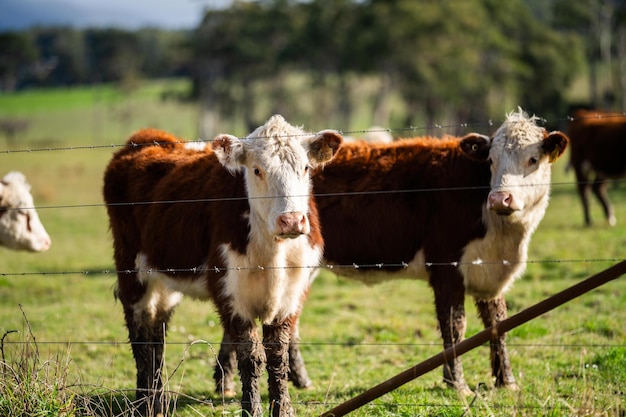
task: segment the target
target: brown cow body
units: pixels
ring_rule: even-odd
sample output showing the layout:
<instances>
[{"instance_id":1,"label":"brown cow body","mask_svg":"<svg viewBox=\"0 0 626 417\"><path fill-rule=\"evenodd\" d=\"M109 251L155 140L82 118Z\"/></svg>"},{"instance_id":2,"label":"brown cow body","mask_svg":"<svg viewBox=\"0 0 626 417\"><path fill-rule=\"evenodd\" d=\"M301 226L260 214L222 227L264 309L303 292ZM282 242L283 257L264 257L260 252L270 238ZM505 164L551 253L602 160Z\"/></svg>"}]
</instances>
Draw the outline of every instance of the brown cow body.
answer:
<instances>
[{"instance_id":1,"label":"brown cow body","mask_svg":"<svg viewBox=\"0 0 626 417\"><path fill-rule=\"evenodd\" d=\"M568 127L568 135L571 141L570 156L570 166L574 168L577 181L577 187L583 207L585 225L590 226L592 222L589 211L589 190L591 189L602 205L606 218L610 225L616 225L616 218L607 193L608 179L626 178L626 115L593 110L581 110L575 111Z\"/></svg>"},{"instance_id":2,"label":"brown cow body","mask_svg":"<svg viewBox=\"0 0 626 417\"><path fill-rule=\"evenodd\" d=\"M472 133L461 140L426 138L400 141L390 144L345 143L331 163L314 176L314 187L325 243L324 260L334 266L332 272L369 283L373 283L392 278L420 278L428 280L434 291L436 311L445 348L463 340L466 326L464 303L465 294L473 296L483 323L487 327L506 318L505 292L524 271L530 238L544 214L548 204L551 162L560 156L567 145L567 138L560 132L547 133L521 111L511 115L491 139ZM496 386L516 386L503 335L494 335L491 345L491 364ZM454 357L444 367L444 380L461 391L468 392L460 360Z\"/></svg>"},{"instance_id":3,"label":"brown cow body","mask_svg":"<svg viewBox=\"0 0 626 417\"><path fill-rule=\"evenodd\" d=\"M306 135L277 115L243 141L226 134L218 137L211 146L198 150L165 133L154 130L144 130L131 137L126 147L115 154L106 171L104 191L114 239L114 256L118 273L117 295L122 303L137 368L137 398L143 400L143 412L154 416L162 412L162 386L160 371L166 326L174 308L185 294L198 299L213 300L229 338L236 341L243 391L242 406L247 413L254 416L262 414L259 389L259 375L265 362L268 370L270 408L274 416L287 416L293 413L286 387L288 367L287 351L290 339L312 279L311 266L317 266L322 253L322 241L315 206L309 194L311 186L307 167L328 161L341 142L341 136L329 131ZM296 167L292 176L297 184L291 191L279 187L289 185L289 174L292 165ZM256 319L263 324L263 341L257 337ZM233 171L240 169L245 173L233 175L224 166Z\"/></svg>"}]
</instances>

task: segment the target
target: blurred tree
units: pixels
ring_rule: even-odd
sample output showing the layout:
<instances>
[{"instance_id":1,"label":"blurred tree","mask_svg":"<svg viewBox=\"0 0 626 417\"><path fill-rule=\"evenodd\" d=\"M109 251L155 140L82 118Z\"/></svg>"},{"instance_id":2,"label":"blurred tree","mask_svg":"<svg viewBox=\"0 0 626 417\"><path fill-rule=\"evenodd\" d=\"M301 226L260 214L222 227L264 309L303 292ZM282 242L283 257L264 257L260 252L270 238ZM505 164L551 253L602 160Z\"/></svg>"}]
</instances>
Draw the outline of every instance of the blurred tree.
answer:
<instances>
[{"instance_id":1,"label":"blurred tree","mask_svg":"<svg viewBox=\"0 0 626 417\"><path fill-rule=\"evenodd\" d=\"M135 77L140 72L142 51L137 37L134 33L117 29L90 29L86 31L85 38L86 45L88 49L88 62L90 78L90 82L108 82L121 80L125 77Z\"/></svg>"},{"instance_id":2,"label":"blurred tree","mask_svg":"<svg viewBox=\"0 0 626 417\"><path fill-rule=\"evenodd\" d=\"M21 78L25 77L32 68L38 57L38 52L36 47L28 33L20 32L5 32L0 34L0 91L12 91L16 89Z\"/></svg>"},{"instance_id":3,"label":"blurred tree","mask_svg":"<svg viewBox=\"0 0 626 417\"><path fill-rule=\"evenodd\" d=\"M281 112L287 107L282 88L282 81L292 67L287 65L284 56L295 53L290 43L294 36L293 29L298 19L291 14L295 9L289 0L250 2L236 0L229 9L209 10L195 33L192 42L194 92L200 99L211 118L215 118L215 111L230 118L237 113L243 118L246 130L250 131L258 126L261 119L265 119L268 115L256 116L257 103L262 97L256 90L260 81L272 81L272 86L270 111ZM202 136L214 134L215 120L203 128Z\"/></svg>"},{"instance_id":4,"label":"blurred tree","mask_svg":"<svg viewBox=\"0 0 626 417\"><path fill-rule=\"evenodd\" d=\"M152 28L138 30L134 33L137 38L137 42L141 56L140 71L143 76L149 78L159 78L177 76L185 76L189 75L188 68L188 64L190 60L189 49L189 32L185 31L168 31Z\"/></svg>"},{"instance_id":5,"label":"blurred tree","mask_svg":"<svg viewBox=\"0 0 626 417\"><path fill-rule=\"evenodd\" d=\"M87 53L82 32L69 28L35 28L31 30L40 54L40 65L41 70L32 80L36 85L55 86L65 86L82 84L88 82Z\"/></svg>"},{"instance_id":6,"label":"blurred tree","mask_svg":"<svg viewBox=\"0 0 626 417\"><path fill-rule=\"evenodd\" d=\"M554 0L554 26L562 31L570 31L578 35L585 45L585 54L589 71L590 104L595 107L602 107L606 108L619 107L626 110L626 5L623 0L582 0L575 2L571 2L563 0ZM615 65L613 58L617 57ZM616 98L616 93L622 96Z\"/></svg>"}]
</instances>

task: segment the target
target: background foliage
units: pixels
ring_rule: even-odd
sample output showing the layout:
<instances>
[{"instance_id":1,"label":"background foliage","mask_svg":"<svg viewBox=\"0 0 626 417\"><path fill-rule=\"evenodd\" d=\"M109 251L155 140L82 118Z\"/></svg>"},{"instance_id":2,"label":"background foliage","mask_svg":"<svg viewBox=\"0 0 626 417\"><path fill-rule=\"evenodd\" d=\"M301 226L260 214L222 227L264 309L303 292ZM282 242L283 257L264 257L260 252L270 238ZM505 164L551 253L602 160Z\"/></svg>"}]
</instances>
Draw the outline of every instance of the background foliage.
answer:
<instances>
[{"instance_id":1,"label":"background foliage","mask_svg":"<svg viewBox=\"0 0 626 417\"><path fill-rule=\"evenodd\" d=\"M363 119L359 111L364 112L369 125L433 125L436 121L465 122L501 117L502 109L519 105L546 118L564 117L569 105L583 100L594 106L624 108L626 84L626 6L618 0L584 0L573 3L565 0L510 0L449 0L434 2L426 0L312 0L261 0L257 1L235 1L226 9L208 9L197 28L187 31L167 31L151 28L132 31L111 28L76 30L69 28L39 27L21 32L0 33L0 90L10 91L39 86L61 86L115 82L122 91L132 92L140 78L183 76L192 80L194 88L182 95L165 95L200 100L203 114L197 132L202 137L221 129L224 120L236 119L245 133L264 121L268 112L279 113L307 124L322 122L352 127ZM568 97L573 81L586 78L588 95ZM361 98L354 95L364 83L369 87L366 110L357 108Z\"/></svg>"}]
</instances>

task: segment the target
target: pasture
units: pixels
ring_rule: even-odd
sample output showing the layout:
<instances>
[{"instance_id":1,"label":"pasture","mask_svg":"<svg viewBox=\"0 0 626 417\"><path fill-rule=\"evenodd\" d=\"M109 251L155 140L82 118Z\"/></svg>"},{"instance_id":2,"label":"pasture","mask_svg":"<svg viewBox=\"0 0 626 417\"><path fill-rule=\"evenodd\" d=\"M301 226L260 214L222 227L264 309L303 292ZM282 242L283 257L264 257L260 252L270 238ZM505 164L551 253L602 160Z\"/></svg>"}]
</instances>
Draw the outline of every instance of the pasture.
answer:
<instances>
[{"instance_id":1,"label":"pasture","mask_svg":"<svg viewBox=\"0 0 626 417\"><path fill-rule=\"evenodd\" d=\"M39 214L52 239L52 248L41 255L0 250L0 334L3 338L3 359L11 365L39 354L38 370L45 382L57 381L59 394L70 393L80 408L75 415L123 416L128 396L134 396L135 369L120 305L113 297L114 276L110 235L101 195L103 171L113 152L134 130L147 125L162 128L189 139L196 139L197 107L158 100L160 86L148 85L129 97L108 89L0 97L0 115L31 119L29 130L11 146L0 140L2 174L14 169L24 172L32 187ZM626 277L622 277L509 333L508 343L514 374L521 389L517 392L492 388L487 345L463 356L466 379L476 395L463 398L443 385L439 368L352 414L356 416L470 415L561 416L571 415L624 416L626 412ZM441 351L431 291L425 282L404 280L368 287L324 271L315 282L301 318L301 347L314 387L307 391L289 390L299 416L317 415ZM507 295L511 315L601 270L626 257L626 183L613 184L608 191L616 209L617 226L603 224L599 204L592 202L593 228L585 228L572 172L564 173L567 156L554 165L551 204L531 243L528 270ZM215 395L212 374L222 332L212 305L185 299L172 319L165 352L167 384L175 416L240 415L237 401ZM482 329L473 305L467 302L468 337ZM16 380L5 371L0 377L0 406L9 400L3 387ZM311 130L342 126L304 126Z\"/></svg>"}]
</instances>

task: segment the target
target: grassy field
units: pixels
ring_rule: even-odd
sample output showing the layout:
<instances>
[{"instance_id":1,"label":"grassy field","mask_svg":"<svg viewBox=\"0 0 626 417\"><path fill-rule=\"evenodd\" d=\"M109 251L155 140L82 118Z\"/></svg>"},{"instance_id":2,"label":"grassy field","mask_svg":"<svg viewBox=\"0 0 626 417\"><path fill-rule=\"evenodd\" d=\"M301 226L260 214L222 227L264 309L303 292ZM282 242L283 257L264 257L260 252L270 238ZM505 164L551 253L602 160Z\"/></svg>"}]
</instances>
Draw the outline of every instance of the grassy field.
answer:
<instances>
[{"instance_id":1,"label":"grassy field","mask_svg":"<svg viewBox=\"0 0 626 417\"><path fill-rule=\"evenodd\" d=\"M158 101L159 86L144 86L130 99L111 89L32 93L24 96L0 96L0 117L25 117L31 121L28 132L11 146L0 143L2 174L16 168L24 172L31 183L39 213L54 242L50 251L41 255L0 250L0 336L4 335L2 351L5 361L17 369L30 369L36 387L51 385L51 393L42 400L58 410L50 415L62 415L72 401L83 408L76 415L126 416L128 398L134 397L134 365L119 303L112 297L115 278L105 209L101 204L102 173L115 148L101 145L119 145L134 129L149 125L165 128L183 137L194 138L197 112L194 106ZM626 278L621 278L512 331L508 339L514 373L521 390L494 390L490 376L488 347L482 347L463 356L466 377L476 395L463 399L443 385L439 368L351 414L357 416L492 416L626 416ZM300 416L315 416L441 351L431 291L425 282L404 280L368 287L324 272L315 282L301 320L302 349L314 387L307 391L290 390ZM616 228L604 224L598 203L593 205L594 228L582 227L582 210L574 189L573 173L564 173L565 159L555 164L551 205L531 244L529 269L507 296L511 315L625 258L626 238L626 184L616 184L610 191L618 221ZM218 319L211 304L185 300L174 315L166 349L168 388L172 393L172 414L177 416L240 415L237 402L216 396L211 375L221 336ZM467 300L468 336L482 330L471 302ZM0 373L0 403L11 400L2 388L16 380L14 374ZM131 119L116 117L119 108L133 108ZM58 151L18 152L50 145Z\"/></svg>"}]
</instances>

